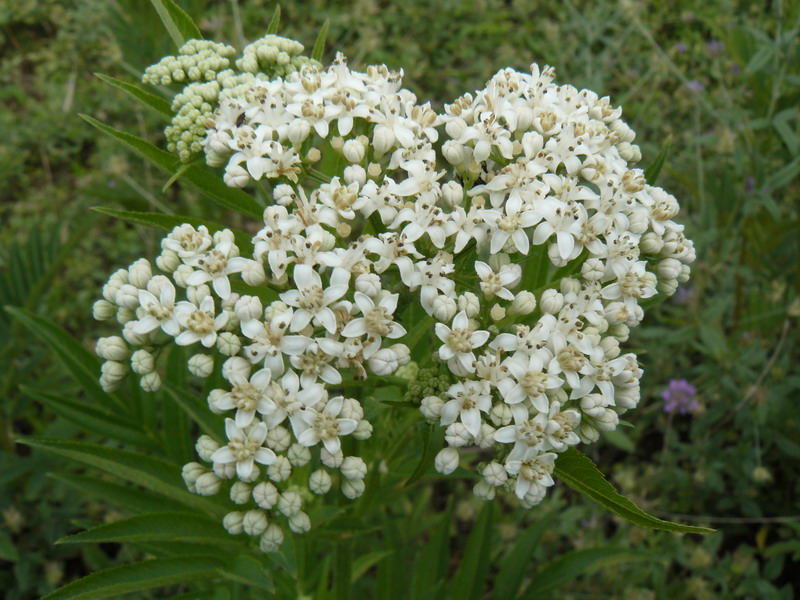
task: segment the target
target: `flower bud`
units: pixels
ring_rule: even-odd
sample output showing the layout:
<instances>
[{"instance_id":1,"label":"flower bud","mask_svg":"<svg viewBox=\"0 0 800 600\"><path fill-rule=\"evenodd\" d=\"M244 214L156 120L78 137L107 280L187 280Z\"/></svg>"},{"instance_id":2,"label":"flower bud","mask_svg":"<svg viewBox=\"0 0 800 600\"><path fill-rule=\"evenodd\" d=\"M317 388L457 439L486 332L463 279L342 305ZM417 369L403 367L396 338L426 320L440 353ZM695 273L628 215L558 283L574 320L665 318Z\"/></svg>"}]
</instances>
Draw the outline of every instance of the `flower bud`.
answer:
<instances>
[{"instance_id":1,"label":"flower bud","mask_svg":"<svg viewBox=\"0 0 800 600\"><path fill-rule=\"evenodd\" d=\"M197 494L204 496L210 496L215 494L220 490L221 480L216 474L211 472L208 472L198 477L195 483Z\"/></svg>"},{"instance_id":2,"label":"flower bud","mask_svg":"<svg viewBox=\"0 0 800 600\"><path fill-rule=\"evenodd\" d=\"M263 534L267 528L268 522L267 513L262 510L255 509L246 512L243 517L242 524L243 531L248 535L254 536Z\"/></svg>"},{"instance_id":3,"label":"flower bud","mask_svg":"<svg viewBox=\"0 0 800 600\"><path fill-rule=\"evenodd\" d=\"M459 464L459 453L455 448L447 447L439 451L436 456L434 462L434 466L436 471L444 475L448 475L454 471L455 471Z\"/></svg>"},{"instance_id":4,"label":"flower bud","mask_svg":"<svg viewBox=\"0 0 800 600\"><path fill-rule=\"evenodd\" d=\"M265 282L266 277L264 269L260 262L253 260L248 260L245 264L241 272L242 279L247 285L254 286L258 286Z\"/></svg>"},{"instance_id":5,"label":"flower bud","mask_svg":"<svg viewBox=\"0 0 800 600\"><path fill-rule=\"evenodd\" d=\"M209 462L211 461L211 455L220 448L220 444L208 435L201 435L198 439L195 446L195 450L202 460Z\"/></svg>"},{"instance_id":6,"label":"flower bud","mask_svg":"<svg viewBox=\"0 0 800 600\"><path fill-rule=\"evenodd\" d=\"M368 366L372 372L379 376L388 375L392 374L399 366L396 355L391 348L384 348L379 350L368 359Z\"/></svg>"},{"instance_id":7,"label":"flower bud","mask_svg":"<svg viewBox=\"0 0 800 600\"><path fill-rule=\"evenodd\" d=\"M441 186L441 192L442 194L441 199L447 208L451 209L462 204L464 195L463 187L458 183L454 181L450 181Z\"/></svg>"},{"instance_id":8,"label":"flower bud","mask_svg":"<svg viewBox=\"0 0 800 600\"><path fill-rule=\"evenodd\" d=\"M359 141L351 139L345 142L342 149L342 153L347 160L352 163L359 163L364 159L365 153L365 148Z\"/></svg>"},{"instance_id":9,"label":"flower bud","mask_svg":"<svg viewBox=\"0 0 800 600\"><path fill-rule=\"evenodd\" d=\"M151 353L145 350L141 349L133 353L131 357L131 365L134 372L138 374L144 375L153 371L154 369L154 359Z\"/></svg>"},{"instance_id":10,"label":"flower bud","mask_svg":"<svg viewBox=\"0 0 800 600\"><path fill-rule=\"evenodd\" d=\"M96 301L93 305L93 319L100 321L110 320L114 315L116 311L116 307L109 301L103 299Z\"/></svg>"},{"instance_id":11,"label":"flower bud","mask_svg":"<svg viewBox=\"0 0 800 600\"><path fill-rule=\"evenodd\" d=\"M369 421L362 419L358 423L356 428L352 434L351 434L354 439L361 441L368 439L372 436L373 428Z\"/></svg>"},{"instance_id":12,"label":"flower bud","mask_svg":"<svg viewBox=\"0 0 800 600\"><path fill-rule=\"evenodd\" d=\"M267 475L272 481L279 482L283 481L289 478L292 470L291 465L287 458L279 455L274 463L270 465L267 470Z\"/></svg>"},{"instance_id":13,"label":"flower bud","mask_svg":"<svg viewBox=\"0 0 800 600\"><path fill-rule=\"evenodd\" d=\"M163 251L156 259L156 266L162 271L166 273L172 273L180 266L181 262L180 258L177 253L168 249Z\"/></svg>"},{"instance_id":14,"label":"flower bud","mask_svg":"<svg viewBox=\"0 0 800 600\"><path fill-rule=\"evenodd\" d=\"M131 308L121 307L117 310L117 320L120 324L124 325L135 320L136 316L135 310ZM127 339L127 337L123 335Z\"/></svg>"},{"instance_id":15,"label":"flower bud","mask_svg":"<svg viewBox=\"0 0 800 600\"><path fill-rule=\"evenodd\" d=\"M191 462L184 465L182 469L182 476L185 483L190 491L195 492L196 490L195 483L200 476L209 471L201 464L196 462Z\"/></svg>"},{"instance_id":16,"label":"flower bud","mask_svg":"<svg viewBox=\"0 0 800 600\"><path fill-rule=\"evenodd\" d=\"M536 307L536 299L534 294L527 290L523 290L516 295L509 308L509 313L513 315L526 315L532 313Z\"/></svg>"},{"instance_id":17,"label":"flower bud","mask_svg":"<svg viewBox=\"0 0 800 600\"><path fill-rule=\"evenodd\" d=\"M105 361L101 367L101 384L104 382L112 386L120 382L127 374L129 370L127 365L116 361Z\"/></svg>"},{"instance_id":18,"label":"flower bud","mask_svg":"<svg viewBox=\"0 0 800 600\"><path fill-rule=\"evenodd\" d=\"M502 485L507 481L508 477L505 468L500 464L496 462L491 462L482 469L481 474L484 478L486 482L493 486L497 487Z\"/></svg>"},{"instance_id":19,"label":"flower bud","mask_svg":"<svg viewBox=\"0 0 800 600\"><path fill-rule=\"evenodd\" d=\"M288 491L279 497L277 505L278 510L287 517L290 517L298 513L302 507L302 500L299 494L291 491Z\"/></svg>"},{"instance_id":20,"label":"flower bud","mask_svg":"<svg viewBox=\"0 0 800 600\"><path fill-rule=\"evenodd\" d=\"M505 318L506 314L506 309L498 304L494 304L490 310L490 318L495 321L500 321Z\"/></svg>"},{"instance_id":21,"label":"flower bud","mask_svg":"<svg viewBox=\"0 0 800 600\"><path fill-rule=\"evenodd\" d=\"M262 318L263 311L263 307L260 299L254 296L249 296L245 295L240 297L236 303L234 308L234 312L242 323L245 323L251 320Z\"/></svg>"},{"instance_id":22,"label":"flower bud","mask_svg":"<svg viewBox=\"0 0 800 600\"><path fill-rule=\"evenodd\" d=\"M241 340L237 335L231 332L221 332L217 338L217 348L219 349L220 353L226 356L233 356L239 353L242 347Z\"/></svg>"},{"instance_id":23,"label":"flower bud","mask_svg":"<svg viewBox=\"0 0 800 600\"><path fill-rule=\"evenodd\" d=\"M121 362L127 360L131 355L130 349L123 339L117 336L112 336L108 337L102 337L98 339L95 350L97 355L105 360Z\"/></svg>"},{"instance_id":24,"label":"flower bud","mask_svg":"<svg viewBox=\"0 0 800 600\"><path fill-rule=\"evenodd\" d=\"M345 398L342 403L342 407L339 414L339 418L352 419L358 421L364 418L364 414L363 409L359 401L352 398Z\"/></svg>"},{"instance_id":25,"label":"flower bud","mask_svg":"<svg viewBox=\"0 0 800 600\"><path fill-rule=\"evenodd\" d=\"M236 474L236 464L232 462L230 463L214 463L212 468L214 473L221 479L229 480L233 478ZM257 478L258 475L258 469L254 467L253 472Z\"/></svg>"},{"instance_id":26,"label":"flower bud","mask_svg":"<svg viewBox=\"0 0 800 600\"><path fill-rule=\"evenodd\" d=\"M473 489L475 496L485 501L490 501L494 499L496 494L496 488L491 484L485 480L482 480L476 484Z\"/></svg>"},{"instance_id":27,"label":"flower bud","mask_svg":"<svg viewBox=\"0 0 800 600\"><path fill-rule=\"evenodd\" d=\"M300 511L289 518L289 527L294 533L301 534L309 531L311 524L309 516L304 512Z\"/></svg>"},{"instance_id":28,"label":"flower bud","mask_svg":"<svg viewBox=\"0 0 800 600\"><path fill-rule=\"evenodd\" d=\"M322 463L326 466L330 468L339 468L343 461L344 457L342 452L340 448L335 454L332 454L323 447L320 452L320 456Z\"/></svg>"},{"instance_id":29,"label":"flower bud","mask_svg":"<svg viewBox=\"0 0 800 600\"><path fill-rule=\"evenodd\" d=\"M139 289L145 289L149 281L152 277L152 269L150 263L146 259L142 258L134 262L128 269L128 277L130 284Z\"/></svg>"},{"instance_id":30,"label":"flower bud","mask_svg":"<svg viewBox=\"0 0 800 600\"><path fill-rule=\"evenodd\" d=\"M276 523L272 522L267 527L260 540L259 547L263 552L276 552L280 547L284 539L284 535L281 528Z\"/></svg>"},{"instance_id":31,"label":"flower bud","mask_svg":"<svg viewBox=\"0 0 800 600\"><path fill-rule=\"evenodd\" d=\"M677 280L681 273L682 264L677 260L673 258L667 258L659 263L657 267L657 273L660 278L667 280Z\"/></svg>"},{"instance_id":32,"label":"flower bud","mask_svg":"<svg viewBox=\"0 0 800 600\"><path fill-rule=\"evenodd\" d=\"M564 300L563 295L555 289L550 288L543 292L540 298L540 307L543 312L549 314L557 314L563 306Z\"/></svg>"},{"instance_id":33,"label":"flower bud","mask_svg":"<svg viewBox=\"0 0 800 600\"><path fill-rule=\"evenodd\" d=\"M262 508L268 510L272 508L277 503L279 495L277 488L271 482L261 482L254 487L252 493L253 498L257 505Z\"/></svg>"},{"instance_id":34,"label":"flower bud","mask_svg":"<svg viewBox=\"0 0 800 600\"><path fill-rule=\"evenodd\" d=\"M429 396L422 399L420 406L420 410L424 417L430 421L438 421L441 416L442 407L444 406L444 402L439 396Z\"/></svg>"},{"instance_id":35,"label":"flower bud","mask_svg":"<svg viewBox=\"0 0 800 600\"><path fill-rule=\"evenodd\" d=\"M289 462L296 467L301 467L307 464L311 459L311 453L308 447L295 443L290 446L287 455ZM287 434L290 433L286 429Z\"/></svg>"},{"instance_id":36,"label":"flower bud","mask_svg":"<svg viewBox=\"0 0 800 600\"><path fill-rule=\"evenodd\" d=\"M445 433L445 439L450 446L457 447L462 447L468 445L472 438L465 426L459 421L448 426Z\"/></svg>"},{"instance_id":37,"label":"flower bud","mask_svg":"<svg viewBox=\"0 0 800 600\"><path fill-rule=\"evenodd\" d=\"M383 155L392 147L395 142L395 137L392 130L382 125L377 125L373 134L373 147L377 155Z\"/></svg>"},{"instance_id":38,"label":"flower bud","mask_svg":"<svg viewBox=\"0 0 800 600\"><path fill-rule=\"evenodd\" d=\"M228 359L223 363L222 370L222 374L225 379L232 382L235 379L248 379L249 377L251 367L249 362L245 358L235 356Z\"/></svg>"},{"instance_id":39,"label":"flower bud","mask_svg":"<svg viewBox=\"0 0 800 600\"><path fill-rule=\"evenodd\" d=\"M641 237L639 246L642 253L655 255L661 251L664 245L663 237L654 232L649 232Z\"/></svg>"},{"instance_id":40,"label":"flower bud","mask_svg":"<svg viewBox=\"0 0 800 600\"><path fill-rule=\"evenodd\" d=\"M118 290L114 298L114 303L118 306L125 308L134 309L138 308L139 304L138 295L138 288L130 284L123 284Z\"/></svg>"},{"instance_id":41,"label":"flower bud","mask_svg":"<svg viewBox=\"0 0 800 600\"><path fill-rule=\"evenodd\" d=\"M366 476L367 470L366 465L361 457L351 456L345 458L340 468L342 475L347 479L362 479Z\"/></svg>"},{"instance_id":42,"label":"flower bud","mask_svg":"<svg viewBox=\"0 0 800 600\"><path fill-rule=\"evenodd\" d=\"M357 276L355 280L355 289L360 292L370 297L376 296L381 290L381 283L380 278L377 274L371 273L363 274Z\"/></svg>"},{"instance_id":43,"label":"flower bud","mask_svg":"<svg viewBox=\"0 0 800 600\"><path fill-rule=\"evenodd\" d=\"M468 148L462 144L453 140L447 140L442 147L442 153L447 161L452 165L457 167L462 165L470 159L470 152Z\"/></svg>"},{"instance_id":44,"label":"flower bud","mask_svg":"<svg viewBox=\"0 0 800 600\"><path fill-rule=\"evenodd\" d=\"M457 305L455 299L442 295L437 295L432 302L432 316L441 322L450 323L457 312Z\"/></svg>"},{"instance_id":45,"label":"flower bud","mask_svg":"<svg viewBox=\"0 0 800 600\"><path fill-rule=\"evenodd\" d=\"M328 472L322 469L318 469L312 473L309 479L309 489L314 493L320 495L327 493L330 489L332 484L332 479Z\"/></svg>"},{"instance_id":46,"label":"flower bud","mask_svg":"<svg viewBox=\"0 0 800 600\"><path fill-rule=\"evenodd\" d=\"M230 495L231 500L236 504L245 504L249 501L251 493L251 489L249 485L241 481L237 481L231 486Z\"/></svg>"},{"instance_id":47,"label":"flower bud","mask_svg":"<svg viewBox=\"0 0 800 600\"><path fill-rule=\"evenodd\" d=\"M188 364L189 373L201 378L205 378L211 375L214 369L214 360L211 355L201 354L196 354L189 359Z\"/></svg>"},{"instance_id":48,"label":"flower bud","mask_svg":"<svg viewBox=\"0 0 800 600\"><path fill-rule=\"evenodd\" d=\"M494 424L499 427L506 426L511 423L513 416L510 406L504 403L500 403L493 406L489 413L489 417Z\"/></svg>"},{"instance_id":49,"label":"flower bud","mask_svg":"<svg viewBox=\"0 0 800 600\"><path fill-rule=\"evenodd\" d=\"M303 143L309 135L311 131L311 125L307 120L298 118L290 123L286 134L288 139L293 145L297 146Z\"/></svg>"},{"instance_id":50,"label":"flower bud","mask_svg":"<svg viewBox=\"0 0 800 600\"><path fill-rule=\"evenodd\" d=\"M243 529L243 521L244 513L236 511L225 514L223 521L223 526L229 534L234 535L242 533Z\"/></svg>"},{"instance_id":51,"label":"flower bud","mask_svg":"<svg viewBox=\"0 0 800 600\"><path fill-rule=\"evenodd\" d=\"M347 184L358 183L359 187L363 186L366 182L367 174L366 170L360 165L350 165L344 168L343 175L344 180Z\"/></svg>"},{"instance_id":52,"label":"flower bud","mask_svg":"<svg viewBox=\"0 0 800 600\"><path fill-rule=\"evenodd\" d=\"M140 378L140 386L144 391L149 392L154 392L158 391L161 387L161 383L162 383L160 375L155 371L153 371L144 375Z\"/></svg>"},{"instance_id":53,"label":"flower bud","mask_svg":"<svg viewBox=\"0 0 800 600\"><path fill-rule=\"evenodd\" d=\"M223 176L224 183L229 187L236 188L243 188L250 182L251 178L247 170L238 165L233 165L229 164Z\"/></svg>"},{"instance_id":54,"label":"flower bud","mask_svg":"<svg viewBox=\"0 0 800 600\"><path fill-rule=\"evenodd\" d=\"M588 258L581 268L581 275L588 281L600 281L603 277L605 273L605 264L600 258Z\"/></svg>"},{"instance_id":55,"label":"flower bud","mask_svg":"<svg viewBox=\"0 0 800 600\"><path fill-rule=\"evenodd\" d=\"M399 365L403 365L407 364L410 360L410 349L405 344L399 343L391 346L390 349L394 352L397 361Z\"/></svg>"},{"instance_id":56,"label":"flower bud","mask_svg":"<svg viewBox=\"0 0 800 600\"><path fill-rule=\"evenodd\" d=\"M346 479L341 482L341 490L344 496L351 500L353 500L361 496L365 489L365 481L358 479Z\"/></svg>"},{"instance_id":57,"label":"flower bud","mask_svg":"<svg viewBox=\"0 0 800 600\"><path fill-rule=\"evenodd\" d=\"M285 427L277 426L269 430L265 441L267 446L277 452L283 452L291 445L292 441L291 434Z\"/></svg>"},{"instance_id":58,"label":"flower bud","mask_svg":"<svg viewBox=\"0 0 800 600\"><path fill-rule=\"evenodd\" d=\"M581 282L574 278L563 278L560 282L560 289L562 294L567 295L576 295L580 293L581 289Z\"/></svg>"},{"instance_id":59,"label":"flower bud","mask_svg":"<svg viewBox=\"0 0 800 600\"><path fill-rule=\"evenodd\" d=\"M448 118L445 126L445 130L447 133L448 137L454 140L460 139L464 134L468 127L463 118L459 117Z\"/></svg>"},{"instance_id":60,"label":"flower bud","mask_svg":"<svg viewBox=\"0 0 800 600\"><path fill-rule=\"evenodd\" d=\"M467 316L471 319L477 316L480 311L480 302L477 295L471 292L465 292L464 294L458 297L458 311L465 311Z\"/></svg>"}]
</instances>

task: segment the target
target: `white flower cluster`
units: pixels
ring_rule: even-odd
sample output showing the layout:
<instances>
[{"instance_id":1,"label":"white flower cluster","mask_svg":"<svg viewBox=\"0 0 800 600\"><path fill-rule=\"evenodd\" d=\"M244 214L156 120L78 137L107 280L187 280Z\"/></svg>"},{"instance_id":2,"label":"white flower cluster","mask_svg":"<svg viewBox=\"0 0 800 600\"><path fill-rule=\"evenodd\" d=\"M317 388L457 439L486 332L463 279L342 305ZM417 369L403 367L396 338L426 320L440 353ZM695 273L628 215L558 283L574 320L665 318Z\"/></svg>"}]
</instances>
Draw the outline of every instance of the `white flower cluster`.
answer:
<instances>
[{"instance_id":1,"label":"white flower cluster","mask_svg":"<svg viewBox=\"0 0 800 600\"><path fill-rule=\"evenodd\" d=\"M187 162L192 155L202 151L202 141L206 135L207 122L216 108L220 93L224 90L234 90L242 84L249 84L258 79L268 79L289 74L309 64L319 64L302 54L303 45L293 40L269 34L243 48L242 57L235 60L235 70L230 65L237 53L233 47L205 40L189 40L178 50L178 56L168 56L145 70L142 80L145 84L169 86L175 83L184 84L183 90L174 97L171 107L175 115L165 130L169 151L177 153L183 162Z\"/></svg>"},{"instance_id":2,"label":"white flower cluster","mask_svg":"<svg viewBox=\"0 0 800 600\"><path fill-rule=\"evenodd\" d=\"M481 447L476 495L489 500L504 489L529 508L543 499L559 452L617 426L621 414L638 404L641 372L635 356L619 347L644 317L641 302L660 292L670 295L688 276L695 250L674 220L679 205L671 195L646 183L642 171L628 166L640 157L631 131L605 97L553 82L554 70L500 71L481 91L461 97L440 115L401 86L401 75L379 65L357 73L339 56L327 70L311 65L273 80L254 79L224 92L203 143L209 165L225 167L224 181L237 188L267 179L275 202L267 207L250 256L241 258L232 233L182 225L164 239L156 276L144 258L112 276L94 310L99 319L115 317L123 324L122 336L101 339L96 352L106 360L100 382L112 390L131 368L145 389L159 388L156 360L166 342L214 349L225 358L220 371L228 386L209 395L210 409L225 416L227 441L201 437L197 453L211 468L191 462L183 472L190 489L202 494L216 493L227 479L234 503L255 506L226 516L227 530L260 536L263 550L277 549L284 533L275 518L282 514L293 531L306 531L311 524L302 507L311 494L327 494L335 477L347 498L362 494L367 466L360 456L344 456L342 438L367 439L373 430L358 399L345 396L348 380L391 375L402 366L435 370L433 393L417 399L424 418L445 428L446 447L436 456L435 469L449 475L461 464L463 449ZM202 351L189 360L190 371L201 377L213 374L216 359ZM429 315L428 323L399 323L414 301ZM262 297L236 294L231 278L265 291ZM411 349L401 343L412 325L419 332ZM241 60L263 58L258 49Z\"/></svg>"}]
</instances>

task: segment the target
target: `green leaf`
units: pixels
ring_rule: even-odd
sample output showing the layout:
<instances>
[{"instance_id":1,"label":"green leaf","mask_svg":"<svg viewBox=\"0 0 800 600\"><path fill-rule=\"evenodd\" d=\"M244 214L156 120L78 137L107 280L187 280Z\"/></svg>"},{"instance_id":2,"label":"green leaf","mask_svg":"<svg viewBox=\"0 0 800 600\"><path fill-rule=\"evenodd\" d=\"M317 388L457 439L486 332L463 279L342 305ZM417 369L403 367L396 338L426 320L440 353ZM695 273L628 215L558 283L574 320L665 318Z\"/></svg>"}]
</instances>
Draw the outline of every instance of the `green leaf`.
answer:
<instances>
[{"instance_id":1,"label":"green leaf","mask_svg":"<svg viewBox=\"0 0 800 600\"><path fill-rule=\"evenodd\" d=\"M263 212L259 204L249 195L241 190L227 187L217 175L201 165L197 164L188 169L184 174L181 179L215 202L226 208L231 209L252 217L262 218ZM141 156L152 162L162 170L170 174L174 173L179 170L182 164L177 156L160 149L149 142L131 134L114 129L87 115L78 115L96 128L121 142Z\"/></svg>"},{"instance_id":2,"label":"green leaf","mask_svg":"<svg viewBox=\"0 0 800 600\"><path fill-rule=\"evenodd\" d=\"M233 545L242 545L243 540L228 534L219 521L196 513L168 511L170 512L152 512L102 524L82 532L61 538L56 543L60 544L83 543L159 541L177 541Z\"/></svg>"},{"instance_id":3,"label":"green leaf","mask_svg":"<svg viewBox=\"0 0 800 600\"><path fill-rule=\"evenodd\" d=\"M267 34L276 34L279 28L280 21L281 15L281 9L279 4L277 4L272 16L267 29Z\"/></svg>"},{"instance_id":4,"label":"green leaf","mask_svg":"<svg viewBox=\"0 0 800 600\"><path fill-rule=\"evenodd\" d=\"M109 439L135 445L144 448L155 449L154 439L147 436L143 430L131 425L131 420L106 412L88 404L84 401L74 399L50 392L30 388L26 386L21 386L22 392L27 396L41 403L59 415L75 424L82 429L90 431Z\"/></svg>"},{"instance_id":5,"label":"green leaf","mask_svg":"<svg viewBox=\"0 0 800 600\"><path fill-rule=\"evenodd\" d=\"M439 522L428 543L424 546L420 555L414 566L412 585L412 600L421 600L432 597L432 595L443 582L446 575L449 562L449 552L450 530L452 519L452 502L449 502L447 508L439 517Z\"/></svg>"},{"instance_id":6,"label":"green leaf","mask_svg":"<svg viewBox=\"0 0 800 600\"><path fill-rule=\"evenodd\" d=\"M263 564L251 556L245 555L239 555L234 557L230 565L220 570L220 574L227 579L245 585L248 589L255 587L272 593L275 590L274 585L268 573Z\"/></svg>"},{"instance_id":7,"label":"green leaf","mask_svg":"<svg viewBox=\"0 0 800 600\"><path fill-rule=\"evenodd\" d=\"M491 537L493 522L494 502L485 502L482 507L470 533L458 570L454 574L450 596L462 600L475 600L482 598L488 574L491 554Z\"/></svg>"},{"instance_id":8,"label":"green leaf","mask_svg":"<svg viewBox=\"0 0 800 600\"><path fill-rule=\"evenodd\" d=\"M77 475L66 473L49 473L50 477L104 502L110 502L123 509L134 512L154 512L166 510L185 510L185 506L179 502L139 488L102 479L95 476Z\"/></svg>"},{"instance_id":9,"label":"green leaf","mask_svg":"<svg viewBox=\"0 0 800 600\"><path fill-rule=\"evenodd\" d=\"M199 29L189 16L172 0L151 0L152 4L162 21L169 34L179 49L188 39L204 39Z\"/></svg>"},{"instance_id":10,"label":"green leaf","mask_svg":"<svg viewBox=\"0 0 800 600\"><path fill-rule=\"evenodd\" d=\"M161 213L130 211L125 211L98 206L92 208L92 210L118 219L167 231L171 231L177 226L187 223L197 228L202 225L206 226L212 234L225 229L230 229L234 235L235 241L242 254L252 253L252 236L242 231L229 228L221 224L203 219L181 215L169 215Z\"/></svg>"},{"instance_id":11,"label":"green leaf","mask_svg":"<svg viewBox=\"0 0 800 600\"><path fill-rule=\"evenodd\" d=\"M672 137L670 134L664 142L659 152L653 161L645 170L645 179L650 186L654 185L665 163L666 158L670 150L672 142Z\"/></svg>"},{"instance_id":12,"label":"green leaf","mask_svg":"<svg viewBox=\"0 0 800 600\"><path fill-rule=\"evenodd\" d=\"M19 438L18 442L44 450L81 464L104 471L180 502L186 506L217 516L223 516L226 511L225 506L214 500L187 492L181 476L181 469L178 465L144 454L102 445L56 439L36 438Z\"/></svg>"},{"instance_id":13,"label":"green leaf","mask_svg":"<svg viewBox=\"0 0 800 600\"><path fill-rule=\"evenodd\" d=\"M385 551L377 551L358 556L352 563L351 579L351 583L355 583L359 579L371 568L379 563L385 558L393 554L392 550L387 550Z\"/></svg>"},{"instance_id":14,"label":"green leaf","mask_svg":"<svg viewBox=\"0 0 800 600\"><path fill-rule=\"evenodd\" d=\"M187 556L185 557L156 559L114 567L93 573L81 579L74 581L46 596L41 600L92 600L119 596L127 593L182 583L188 583L220 576L217 570L221 562L219 558L208 556Z\"/></svg>"},{"instance_id":15,"label":"green leaf","mask_svg":"<svg viewBox=\"0 0 800 600\"><path fill-rule=\"evenodd\" d=\"M505 600L517 597L524 578L529 569L532 557L540 541L543 534L550 525L556 515L556 512L550 512L532 526L528 528L505 555L500 563L499 571L494 581L492 597L496 600Z\"/></svg>"},{"instance_id":16,"label":"green leaf","mask_svg":"<svg viewBox=\"0 0 800 600\"><path fill-rule=\"evenodd\" d=\"M435 456L441 448L443 435L444 430L440 427L429 424L424 424L422 433L423 443L422 455L416 468L403 487L408 487L412 485L422 478L432 465Z\"/></svg>"},{"instance_id":17,"label":"green leaf","mask_svg":"<svg viewBox=\"0 0 800 600\"><path fill-rule=\"evenodd\" d=\"M127 408L117 396L105 392L101 387L98 380L100 372L99 360L71 336L51 322L25 309L7 306L6 310L19 322L30 331L42 339L55 354L64 366L96 403L100 407L108 406L110 400L115 403L127 413Z\"/></svg>"},{"instance_id":18,"label":"green leaf","mask_svg":"<svg viewBox=\"0 0 800 600\"><path fill-rule=\"evenodd\" d=\"M198 424L203 432L218 440L225 440L226 438L223 421L219 416L213 414L205 401L199 401L191 396L187 391L175 387L166 381L163 386L166 396L178 405L194 422Z\"/></svg>"},{"instance_id":19,"label":"green leaf","mask_svg":"<svg viewBox=\"0 0 800 600\"><path fill-rule=\"evenodd\" d=\"M319 33L312 50L311 58L320 62L324 53L326 40L329 28L329 20L326 20L323 25Z\"/></svg>"},{"instance_id":20,"label":"green leaf","mask_svg":"<svg viewBox=\"0 0 800 600\"><path fill-rule=\"evenodd\" d=\"M535 577L531 585L526 588L524 598L531 600L537 600L561 586L574 580L585 572L603 567L625 562L657 560L655 556L638 550L634 551L626 548L606 548L585 549L570 552L544 566Z\"/></svg>"},{"instance_id":21,"label":"green leaf","mask_svg":"<svg viewBox=\"0 0 800 600\"><path fill-rule=\"evenodd\" d=\"M569 448L558 456L555 464L554 475L563 481L570 487L605 507L615 514L641 527L684 533L711 533L715 531L709 528L677 524L651 516L640 509L631 501L617 492L589 458L574 448Z\"/></svg>"},{"instance_id":22,"label":"green leaf","mask_svg":"<svg viewBox=\"0 0 800 600\"><path fill-rule=\"evenodd\" d=\"M0 560L13 561L19 560L19 553L8 533L4 531L0 530Z\"/></svg>"},{"instance_id":23,"label":"green leaf","mask_svg":"<svg viewBox=\"0 0 800 600\"><path fill-rule=\"evenodd\" d=\"M133 84L122 81L101 73L95 73L95 76L104 82L125 92L141 103L157 113L170 119L174 116L170 106L170 102L163 98L146 91Z\"/></svg>"}]
</instances>

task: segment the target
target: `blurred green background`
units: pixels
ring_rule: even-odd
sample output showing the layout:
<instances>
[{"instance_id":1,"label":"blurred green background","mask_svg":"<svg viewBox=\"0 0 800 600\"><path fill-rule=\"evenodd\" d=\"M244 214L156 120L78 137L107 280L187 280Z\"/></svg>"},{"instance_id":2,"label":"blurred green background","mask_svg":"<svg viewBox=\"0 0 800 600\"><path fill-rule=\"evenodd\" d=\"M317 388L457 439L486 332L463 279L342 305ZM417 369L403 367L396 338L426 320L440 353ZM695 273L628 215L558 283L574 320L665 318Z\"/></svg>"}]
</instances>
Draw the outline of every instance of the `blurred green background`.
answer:
<instances>
[{"instance_id":1,"label":"blurred green background","mask_svg":"<svg viewBox=\"0 0 800 600\"><path fill-rule=\"evenodd\" d=\"M658 183L680 199L682 222L698 248L692 278L676 295L651 311L628 345L639 350L645 370L641 407L630 416L635 426L607 436L589 452L618 488L656 516L716 527L720 532L702 538L641 530L612 517L561 486L532 512L556 513L536 560L550 560L574 549L614 546L649 552L658 559L608 566L563 585L558 598L791 599L800 587L800 372L797 368L800 308L800 218L800 64L798 3L679 0L671 3L618 0L548 2L481 0L319 2L285 3L280 33L311 46L323 21L330 20L327 58L342 50L356 69L374 62L405 70L405 86L438 106L479 87L502 66L524 69L532 62L554 65L558 81L590 88L622 105L648 165L666 142L671 147ZM162 193L166 178L79 119L79 111L163 145L162 121L92 75L97 71L135 83L144 68L175 48L146 0L0 0L0 304L27 307L56 321L91 348L100 330L91 318L91 305L108 273L158 249L158 234L90 212L93 205L209 216L209 208L177 183ZM15 435L28 434L77 439L85 436L79 427L26 397L25 387L78 389L43 345L0 311L0 420L0 585L9 600L37 597L92 570L131 559L128 548L52 545L82 522L115 519L115 511L46 476L51 461L14 442ZM206 37L240 46L263 35L276 4L264 0L178 2L194 17ZM696 387L698 409L688 414L666 413L661 393L678 378ZM519 514L506 506L507 525L501 525L492 553L521 534ZM467 532L480 504L463 488L455 512Z\"/></svg>"}]
</instances>

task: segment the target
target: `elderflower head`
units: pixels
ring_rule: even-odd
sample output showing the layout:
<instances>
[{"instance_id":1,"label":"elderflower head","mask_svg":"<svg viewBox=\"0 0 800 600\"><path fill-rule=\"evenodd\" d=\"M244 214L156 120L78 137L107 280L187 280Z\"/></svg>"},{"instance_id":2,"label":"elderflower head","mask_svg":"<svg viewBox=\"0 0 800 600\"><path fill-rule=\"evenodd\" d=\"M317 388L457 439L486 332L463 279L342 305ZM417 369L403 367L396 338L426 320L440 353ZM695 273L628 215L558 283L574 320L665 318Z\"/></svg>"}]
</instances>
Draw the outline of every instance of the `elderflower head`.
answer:
<instances>
[{"instance_id":1,"label":"elderflower head","mask_svg":"<svg viewBox=\"0 0 800 600\"><path fill-rule=\"evenodd\" d=\"M132 369L145 389L157 389L170 342L191 348L190 372L209 377L220 367L225 388L211 391L207 404L225 423L225 439L200 438L196 450L206 466L191 462L183 471L190 491L215 494L224 481L242 512L228 513L226 529L259 537L262 551L277 551L286 529L300 534L313 526L303 503L319 501L334 487L350 500L364 494L370 464L358 455L359 441L381 434L350 382L379 388L387 375L406 383L405 400L418 406L423 418L444 428L444 444L433 461L440 474L470 468L480 476L473 493L487 500L506 493L528 508L545 498L559 453L616 427L621 415L638 404L641 373L635 354L623 350L629 331L643 319L643 300L672 292L687 279L695 250L677 222L678 202L664 190L649 185L633 163L641 155L619 109L591 91L554 83L554 70L533 65L528 73L502 69L479 91L459 97L439 114L402 86L402 74L380 65L356 72L340 54L327 68L301 55L302 45L269 35L247 47L239 58L225 46L197 42L147 71L149 83L190 82L172 104L177 116L167 131L168 147L185 159L200 151L228 186L247 189L266 180L273 194L249 244L230 232L183 224L166 236L154 266L142 259L112 275L93 311L98 319L122 322L121 334L98 342L104 389L115 389Z\"/></svg>"}]
</instances>

